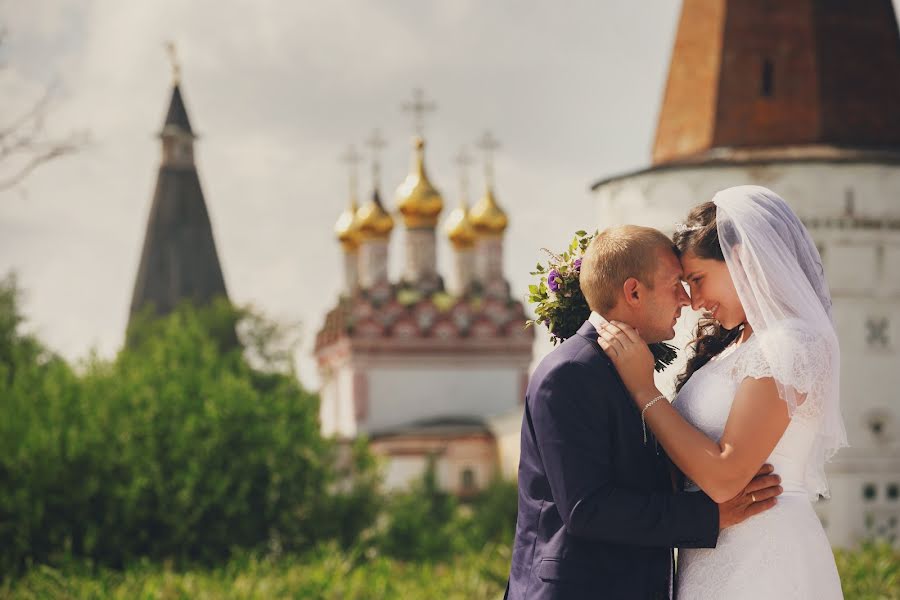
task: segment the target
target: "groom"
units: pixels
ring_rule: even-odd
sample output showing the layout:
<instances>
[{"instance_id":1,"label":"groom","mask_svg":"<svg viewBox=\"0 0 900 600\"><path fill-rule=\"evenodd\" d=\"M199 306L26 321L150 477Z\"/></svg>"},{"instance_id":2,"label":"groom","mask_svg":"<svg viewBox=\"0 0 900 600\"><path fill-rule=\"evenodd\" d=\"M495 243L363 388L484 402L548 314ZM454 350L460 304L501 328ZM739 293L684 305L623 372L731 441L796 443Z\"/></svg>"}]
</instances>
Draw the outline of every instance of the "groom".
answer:
<instances>
[{"instance_id":1,"label":"groom","mask_svg":"<svg viewBox=\"0 0 900 600\"><path fill-rule=\"evenodd\" d=\"M510 600L670 598L673 588L672 547L715 548L719 531L773 506L779 480L766 465L746 489L731 501L718 505L702 493L675 493L667 463L650 432L645 443L640 415L613 367L597 343L596 325L606 318L622 321L638 329L648 343L672 339L677 318L690 301L681 283L682 270L670 240L656 229L628 225L605 230L593 239L581 263L580 287L593 313L577 332L541 361L529 383L521 435L517 526L506 598Z\"/></svg>"}]
</instances>

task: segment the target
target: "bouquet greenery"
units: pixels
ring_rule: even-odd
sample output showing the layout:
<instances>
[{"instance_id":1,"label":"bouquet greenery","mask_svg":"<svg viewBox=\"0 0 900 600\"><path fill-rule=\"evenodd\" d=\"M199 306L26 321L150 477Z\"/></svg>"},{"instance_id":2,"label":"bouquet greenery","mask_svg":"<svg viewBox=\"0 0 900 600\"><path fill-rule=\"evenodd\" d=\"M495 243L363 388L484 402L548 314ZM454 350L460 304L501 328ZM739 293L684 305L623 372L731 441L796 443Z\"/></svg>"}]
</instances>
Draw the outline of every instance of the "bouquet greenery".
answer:
<instances>
[{"instance_id":1,"label":"bouquet greenery","mask_svg":"<svg viewBox=\"0 0 900 600\"><path fill-rule=\"evenodd\" d=\"M539 276L538 284L529 285L529 300L535 307L536 319L528 320L526 325L543 324L547 327L554 345L572 336L589 316L591 311L580 289L579 278L583 255L595 233L590 235L583 231L577 231L567 250L557 255L544 248L549 257L546 265L539 263L531 274ZM676 348L667 343L653 343L648 346L655 357L655 371L660 371L673 362L677 355Z\"/></svg>"}]
</instances>

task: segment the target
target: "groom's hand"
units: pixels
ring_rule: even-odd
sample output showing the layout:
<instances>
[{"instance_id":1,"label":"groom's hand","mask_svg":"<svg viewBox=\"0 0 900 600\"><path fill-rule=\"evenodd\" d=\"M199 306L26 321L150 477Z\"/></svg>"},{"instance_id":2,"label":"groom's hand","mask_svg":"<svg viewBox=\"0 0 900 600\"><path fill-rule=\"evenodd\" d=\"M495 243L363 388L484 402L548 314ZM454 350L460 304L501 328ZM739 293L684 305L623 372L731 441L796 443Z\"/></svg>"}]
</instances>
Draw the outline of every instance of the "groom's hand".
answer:
<instances>
[{"instance_id":1,"label":"groom's hand","mask_svg":"<svg viewBox=\"0 0 900 600\"><path fill-rule=\"evenodd\" d=\"M720 530L737 524L755 515L774 507L777 501L776 496L780 495L783 490L780 485L781 478L773 473L774 467L769 464L765 464L744 490L729 501L719 504L719 512Z\"/></svg>"}]
</instances>

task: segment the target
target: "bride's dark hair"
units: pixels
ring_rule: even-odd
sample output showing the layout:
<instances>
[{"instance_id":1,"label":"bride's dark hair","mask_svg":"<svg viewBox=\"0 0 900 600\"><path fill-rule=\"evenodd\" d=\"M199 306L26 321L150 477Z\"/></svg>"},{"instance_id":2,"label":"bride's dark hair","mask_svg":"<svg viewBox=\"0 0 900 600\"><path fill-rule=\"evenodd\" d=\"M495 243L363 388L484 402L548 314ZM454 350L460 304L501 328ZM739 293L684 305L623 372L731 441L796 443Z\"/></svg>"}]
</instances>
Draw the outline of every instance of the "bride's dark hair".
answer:
<instances>
[{"instance_id":1,"label":"bride's dark hair","mask_svg":"<svg viewBox=\"0 0 900 600\"><path fill-rule=\"evenodd\" d=\"M711 201L696 206L689 214L685 223L672 237L679 256L689 251L700 258L725 261L719 241L716 220L716 205ZM701 318L698 324L694 353L688 361L685 370L676 380L676 391L680 391L691 375L707 363L737 338L741 330L740 326L730 330L724 328L712 318Z\"/></svg>"}]
</instances>

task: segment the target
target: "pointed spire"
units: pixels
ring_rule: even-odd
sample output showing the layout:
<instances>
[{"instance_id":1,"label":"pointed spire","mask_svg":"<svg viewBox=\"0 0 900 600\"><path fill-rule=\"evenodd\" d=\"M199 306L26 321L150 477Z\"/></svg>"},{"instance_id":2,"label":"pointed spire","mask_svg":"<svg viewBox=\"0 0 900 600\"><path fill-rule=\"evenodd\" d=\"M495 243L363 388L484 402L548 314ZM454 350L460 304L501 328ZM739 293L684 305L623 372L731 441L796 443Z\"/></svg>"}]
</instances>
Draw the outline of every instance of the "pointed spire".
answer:
<instances>
[{"instance_id":1,"label":"pointed spire","mask_svg":"<svg viewBox=\"0 0 900 600\"><path fill-rule=\"evenodd\" d=\"M217 297L228 298L209 215L192 154L193 137L179 123L166 126L162 134L163 155L153 198L131 304L131 316L151 305L157 315L170 313L182 302L189 299L198 304L205 304ZM169 113L183 116L183 124L187 122L180 93L176 85Z\"/></svg>"},{"instance_id":2,"label":"pointed spire","mask_svg":"<svg viewBox=\"0 0 900 600\"><path fill-rule=\"evenodd\" d=\"M193 131L190 124L179 86L177 84L173 89L170 104L164 124L164 130L170 127L174 127L188 134L193 135Z\"/></svg>"}]
</instances>

